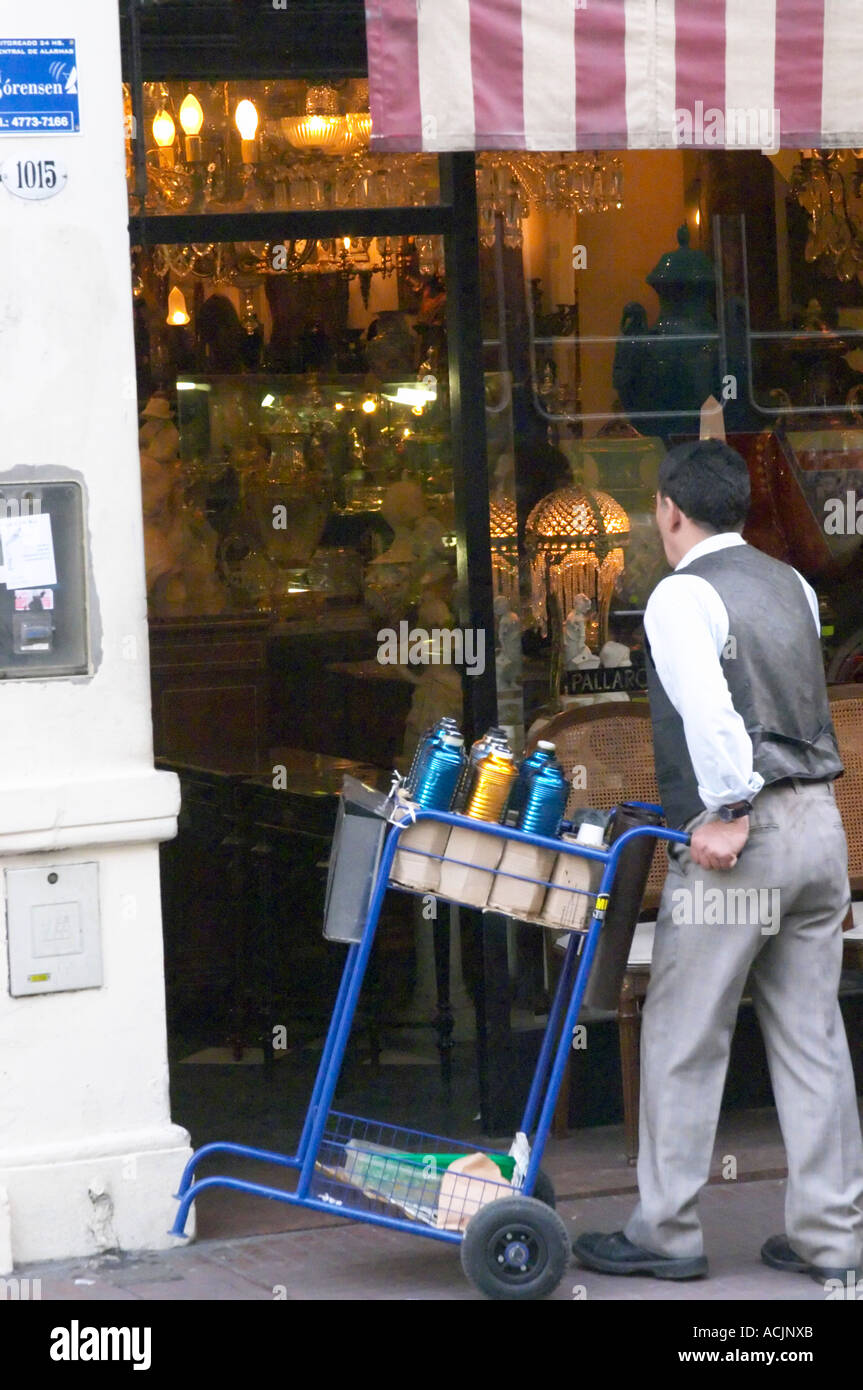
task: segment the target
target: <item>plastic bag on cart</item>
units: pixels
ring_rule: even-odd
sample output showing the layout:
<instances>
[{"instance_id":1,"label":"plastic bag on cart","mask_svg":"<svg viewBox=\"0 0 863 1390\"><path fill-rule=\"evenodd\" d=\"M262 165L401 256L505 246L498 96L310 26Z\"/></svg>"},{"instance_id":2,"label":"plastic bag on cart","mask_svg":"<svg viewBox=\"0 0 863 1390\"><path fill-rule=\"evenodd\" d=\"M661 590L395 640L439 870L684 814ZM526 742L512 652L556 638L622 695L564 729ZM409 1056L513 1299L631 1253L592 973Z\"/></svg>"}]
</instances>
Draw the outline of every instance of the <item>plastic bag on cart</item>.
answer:
<instances>
[{"instance_id":1,"label":"plastic bag on cart","mask_svg":"<svg viewBox=\"0 0 863 1390\"><path fill-rule=\"evenodd\" d=\"M513 1188L492 1160L484 1153L479 1152L459 1158L448 1167L441 1180L435 1224L444 1229L463 1231L474 1214L485 1204L513 1195Z\"/></svg>"},{"instance_id":2,"label":"plastic bag on cart","mask_svg":"<svg viewBox=\"0 0 863 1390\"><path fill-rule=\"evenodd\" d=\"M583 1000L583 1006L598 1010L616 1011L619 1006L620 993L657 841L654 836L643 836L627 845L622 852ZM662 825L662 816L634 803L625 803L615 807L607 840L612 843L627 831L643 825Z\"/></svg>"},{"instance_id":3,"label":"plastic bag on cart","mask_svg":"<svg viewBox=\"0 0 863 1390\"><path fill-rule=\"evenodd\" d=\"M357 944L361 939L387 830L388 818L393 809L393 802L387 794L367 787L358 779L345 775L330 856L324 913L324 935L327 940Z\"/></svg>"}]
</instances>

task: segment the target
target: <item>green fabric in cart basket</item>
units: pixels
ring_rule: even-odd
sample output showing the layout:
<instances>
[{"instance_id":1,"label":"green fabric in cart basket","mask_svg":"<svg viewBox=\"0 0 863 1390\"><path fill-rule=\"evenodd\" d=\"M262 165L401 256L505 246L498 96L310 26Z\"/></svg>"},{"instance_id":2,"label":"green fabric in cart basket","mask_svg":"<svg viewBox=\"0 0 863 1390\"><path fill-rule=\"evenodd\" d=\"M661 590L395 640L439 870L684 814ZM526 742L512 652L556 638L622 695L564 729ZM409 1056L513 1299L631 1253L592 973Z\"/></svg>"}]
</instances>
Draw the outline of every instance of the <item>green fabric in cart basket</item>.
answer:
<instances>
[{"instance_id":1,"label":"green fabric in cart basket","mask_svg":"<svg viewBox=\"0 0 863 1390\"><path fill-rule=\"evenodd\" d=\"M430 1170L433 1161L435 1172L439 1175L458 1159L466 1157L466 1152L443 1154L419 1154L403 1152L397 1155L400 1161ZM503 1178L511 1183L515 1169L515 1160L512 1156L489 1153L488 1156L499 1169ZM394 1150L393 1157L397 1156Z\"/></svg>"}]
</instances>

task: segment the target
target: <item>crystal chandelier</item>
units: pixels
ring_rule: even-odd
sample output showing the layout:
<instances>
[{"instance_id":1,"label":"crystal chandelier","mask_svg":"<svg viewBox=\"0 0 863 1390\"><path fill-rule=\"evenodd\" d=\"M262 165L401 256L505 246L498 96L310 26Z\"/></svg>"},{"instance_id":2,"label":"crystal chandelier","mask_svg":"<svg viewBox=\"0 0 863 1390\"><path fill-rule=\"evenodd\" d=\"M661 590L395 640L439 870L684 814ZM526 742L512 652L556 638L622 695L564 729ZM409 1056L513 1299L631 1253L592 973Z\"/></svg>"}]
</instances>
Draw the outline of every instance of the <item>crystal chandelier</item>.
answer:
<instances>
[{"instance_id":1,"label":"crystal chandelier","mask_svg":"<svg viewBox=\"0 0 863 1390\"><path fill-rule=\"evenodd\" d=\"M502 494L490 497L490 541L494 597L504 596L512 608L519 609L519 575L516 501L511 497Z\"/></svg>"},{"instance_id":2,"label":"crystal chandelier","mask_svg":"<svg viewBox=\"0 0 863 1390\"><path fill-rule=\"evenodd\" d=\"M856 278L863 285L863 149L841 150L801 150L801 159L792 172L790 184L792 191L809 217L809 232L804 253L807 263L820 262L820 269L847 284Z\"/></svg>"},{"instance_id":3,"label":"crystal chandelier","mask_svg":"<svg viewBox=\"0 0 863 1390\"><path fill-rule=\"evenodd\" d=\"M577 214L621 209L623 204L623 171L620 159L597 151L570 153L496 151L481 153L478 158L477 179L481 242L488 247L495 244L497 216L502 217L504 245L519 247L522 241L522 222L532 208Z\"/></svg>"},{"instance_id":4,"label":"crystal chandelier","mask_svg":"<svg viewBox=\"0 0 863 1390\"><path fill-rule=\"evenodd\" d=\"M338 90L327 84L309 86L305 99L305 115L298 117L282 117L279 123L282 133L293 148L301 151L331 154L349 153L368 144L371 132L371 117L367 111L356 111L340 115ZM368 105L368 83L363 93L364 105Z\"/></svg>"}]
</instances>

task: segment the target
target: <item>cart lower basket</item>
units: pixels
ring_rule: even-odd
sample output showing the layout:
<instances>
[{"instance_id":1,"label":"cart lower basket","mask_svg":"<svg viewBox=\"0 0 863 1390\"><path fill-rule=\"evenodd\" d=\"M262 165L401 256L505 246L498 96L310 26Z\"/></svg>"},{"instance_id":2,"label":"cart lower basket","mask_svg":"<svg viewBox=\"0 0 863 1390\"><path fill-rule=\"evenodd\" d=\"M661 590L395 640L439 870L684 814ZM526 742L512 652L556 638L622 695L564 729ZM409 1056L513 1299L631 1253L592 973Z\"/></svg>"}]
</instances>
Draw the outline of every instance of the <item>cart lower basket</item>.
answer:
<instances>
[{"instance_id":1,"label":"cart lower basket","mask_svg":"<svg viewBox=\"0 0 863 1390\"><path fill-rule=\"evenodd\" d=\"M194 1152L182 1176L172 1234L183 1236L191 1204L208 1188L226 1188L459 1245L464 1273L479 1290L493 1298L528 1299L548 1295L559 1283L570 1257L570 1235L554 1207L554 1188L540 1167L573 1035L621 857L629 841L644 836L684 843L689 837L651 824L627 831L606 850L533 835L498 825L473 821L452 813L426 811L383 827L368 877L360 934L350 946L297 1151L289 1155L228 1142L211 1143ZM401 886L390 879L401 835L413 821L430 820L558 853L574 854L595 862L599 882L589 894L592 908L583 931L571 931L520 1128L509 1153L479 1149L478 1145L335 1111L332 1105L386 890ZM297 1185L291 1190L218 1174L195 1181L198 1163L215 1154L234 1154L295 1171Z\"/></svg>"}]
</instances>

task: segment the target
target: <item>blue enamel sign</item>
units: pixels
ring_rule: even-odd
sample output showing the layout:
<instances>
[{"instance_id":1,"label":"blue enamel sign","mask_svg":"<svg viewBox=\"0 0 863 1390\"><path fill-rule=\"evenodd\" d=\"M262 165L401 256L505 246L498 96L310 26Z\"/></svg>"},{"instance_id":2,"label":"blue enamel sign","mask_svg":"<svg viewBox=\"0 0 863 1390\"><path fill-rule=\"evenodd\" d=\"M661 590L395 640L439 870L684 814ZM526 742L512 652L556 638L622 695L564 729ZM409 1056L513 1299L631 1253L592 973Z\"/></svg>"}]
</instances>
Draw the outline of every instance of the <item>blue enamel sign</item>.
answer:
<instances>
[{"instance_id":1,"label":"blue enamel sign","mask_svg":"<svg viewBox=\"0 0 863 1390\"><path fill-rule=\"evenodd\" d=\"M0 38L0 135L52 132L56 134L79 132L78 74L74 39L44 38L20 39Z\"/></svg>"}]
</instances>

